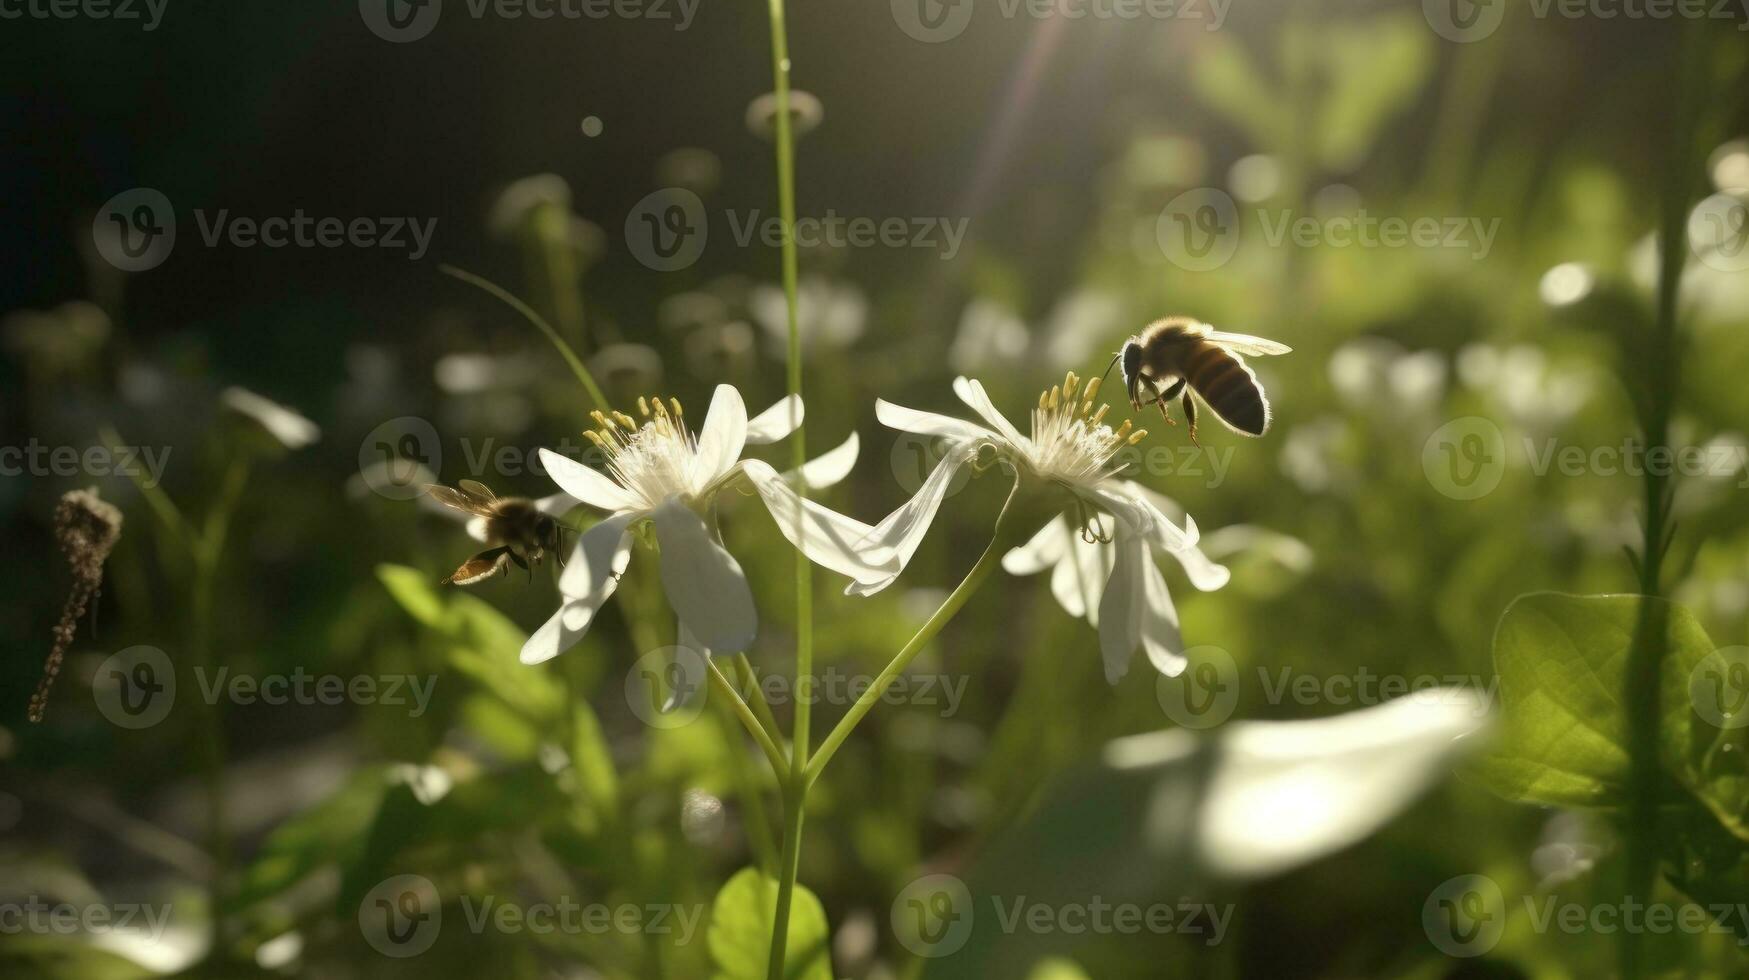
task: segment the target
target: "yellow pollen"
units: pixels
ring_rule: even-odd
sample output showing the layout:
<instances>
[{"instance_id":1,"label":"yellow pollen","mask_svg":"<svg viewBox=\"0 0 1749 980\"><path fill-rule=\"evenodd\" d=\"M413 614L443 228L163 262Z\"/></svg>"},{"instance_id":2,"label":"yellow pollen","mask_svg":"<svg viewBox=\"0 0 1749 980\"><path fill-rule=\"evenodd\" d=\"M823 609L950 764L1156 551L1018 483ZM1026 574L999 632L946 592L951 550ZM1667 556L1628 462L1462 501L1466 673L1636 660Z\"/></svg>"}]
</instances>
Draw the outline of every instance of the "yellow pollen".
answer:
<instances>
[{"instance_id":1,"label":"yellow pollen","mask_svg":"<svg viewBox=\"0 0 1749 980\"><path fill-rule=\"evenodd\" d=\"M678 399L671 396L670 401L673 411L673 415L677 418L681 417L683 413L681 404Z\"/></svg>"},{"instance_id":2,"label":"yellow pollen","mask_svg":"<svg viewBox=\"0 0 1749 980\"><path fill-rule=\"evenodd\" d=\"M611 431L615 425L613 421L609 416L598 410L590 412L590 417L595 420L600 427L605 431Z\"/></svg>"},{"instance_id":3,"label":"yellow pollen","mask_svg":"<svg viewBox=\"0 0 1749 980\"><path fill-rule=\"evenodd\" d=\"M607 448L601 436L595 432L590 430L586 430L582 434L598 448L605 450Z\"/></svg>"},{"instance_id":4,"label":"yellow pollen","mask_svg":"<svg viewBox=\"0 0 1749 980\"><path fill-rule=\"evenodd\" d=\"M637 428L637 423L633 419L626 415L617 411L613 413L613 418L623 427L629 430Z\"/></svg>"},{"instance_id":5,"label":"yellow pollen","mask_svg":"<svg viewBox=\"0 0 1749 980\"><path fill-rule=\"evenodd\" d=\"M1083 396L1087 401L1091 402L1096 398L1097 392L1104 378L1095 378L1089 381Z\"/></svg>"},{"instance_id":6,"label":"yellow pollen","mask_svg":"<svg viewBox=\"0 0 1749 980\"><path fill-rule=\"evenodd\" d=\"M1041 410L1048 410L1049 404L1049 392L1041 391L1039 398L1038 408Z\"/></svg>"},{"instance_id":7,"label":"yellow pollen","mask_svg":"<svg viewBox=\"0 0 1749 980\"><path fill-rule=\"evenodd\" d=\"M1089 423L1090 427L1097 427L1102 421L1109 409L1109 404L1102 404L1094 415L1090 418Z\"/></svg>"},{"instance_id":8,"label":"yellow pollen","mask_svg":"<svg viewBox=\"0 0 1749 980\"><path fill-rule=\"evenodd\" d=\"M1125 420L1113 436L1120 440L1125 438L1132 428L1132 424L1130 420Z\"/></svg>"},{"instance_id":9,"label":"yellow pollen","mask_svg":"<svg viewBox=\"0 0 1749 980\"><path fill-rule=\"evenodd\" d=\"M1079 380L1073 371L1067 373L1063 388L1064 393L1067 398L1072 401L1075 389L1079 383Z\"/></svg>"},{"instance_id":10,"label":"yellow pollen","mask_svg":"<svg viewBox=\"0 0 1749 980\"><path fill-rule=\"evenodd\" d=\"M648 402L645 396L640 395L637 402L640 415L647 418L649 417L650 413Z\"/></svg>"},{"instance_id":11,"label":"yellow pollen","mask_svg":"<svg viewBox=\"0 0 1749 980\"><path fill-rule=\"evenodd\" d=\"M1053 386L1049 394L1048 408L1053 411L1058 409L1061 391L1057 386Z\"/></svg>"},{"instance_id":12,"label":"yellow pollen","mask_svg":"<svg viewBox=\"0 0 1749 980\"><path fill-rule=\"evenodd\" d=\"M1130 435L1127 441L1129 445L1138 445L1147 435L1149 430L1143 429L1137 429L1134 433Z\"/></svg>"}]
</instances>

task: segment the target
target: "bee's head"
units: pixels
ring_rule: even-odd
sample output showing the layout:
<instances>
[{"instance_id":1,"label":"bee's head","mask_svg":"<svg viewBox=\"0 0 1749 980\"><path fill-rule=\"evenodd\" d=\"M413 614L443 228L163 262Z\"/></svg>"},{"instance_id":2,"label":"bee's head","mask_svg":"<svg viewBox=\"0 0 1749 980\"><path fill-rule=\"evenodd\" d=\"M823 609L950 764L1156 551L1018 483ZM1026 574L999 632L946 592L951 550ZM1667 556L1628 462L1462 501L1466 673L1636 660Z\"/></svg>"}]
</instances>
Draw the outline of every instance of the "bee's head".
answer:
<instances>
[{"instance_id":1,"label":"bee's head","mask_svg":"<svg viewBox=\"0 0 1749 980\"><path fill-rule=\"evenodd\" d=\"M1133 405L1137 398L1137 387L1139 379L1142 357L1142 346L1132 337L1123 347L1117 355L1121 362L1121 367L1126 391Z\"/></svg>"}]
</instances>

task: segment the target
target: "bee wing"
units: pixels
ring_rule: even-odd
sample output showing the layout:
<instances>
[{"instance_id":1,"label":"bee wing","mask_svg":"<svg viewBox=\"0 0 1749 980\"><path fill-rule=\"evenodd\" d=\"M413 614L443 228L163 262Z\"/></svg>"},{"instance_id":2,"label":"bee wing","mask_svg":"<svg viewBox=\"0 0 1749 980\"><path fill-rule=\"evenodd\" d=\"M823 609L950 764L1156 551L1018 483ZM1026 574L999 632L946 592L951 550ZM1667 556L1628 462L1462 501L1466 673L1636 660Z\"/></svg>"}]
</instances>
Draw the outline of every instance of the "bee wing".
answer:
<instances>
[{"instance_id":1,"label":"bee wing","mask_svg":"<svg viewBox=\"0 0 1749 980\"><path fill-rule=\"evenodd\" d=\"M1286 345L1267 339L1249 335L1211 330L1203 334L1204 339L1235 352L1252 356L1262 356L1283 355L1291 352L1291 348Z\"/></svg>"},{"instance_id":2,"label":"bee wing","mask_svg":"<svg viewBox=\"0 0 1749 980\"><path fill-rule=\"evenodd\" d=\"M476 583L505 567L511 558L508 547L500 547L474 555L459 566L456 571L443 580L441 584L471 585Z\"/></svg>"},{"instance_id":3,"label":"bee wing","mask_svg":"<svg viewBox=\"0 0 1749 980\"><path fill-rule=\"evenodd\" d=\"M490 502L480 500L459 490L439 485L429 485L424 489L430 497L447 506L474 515L485 516L489 514ZM463 481L464 485L473 481Z\"/></svg>"},{"instance_id":4,"label":"bee wing","mask_svg":"<svg viewBox=\"0 0 1749 980\"><path fill-rule=\"evenodd\" d=\"M486 505L494 503L498 500L497 495L489 488L477 481L464 479L459 481L458 485L462 492Z\"/></svg>"}]
</instances>

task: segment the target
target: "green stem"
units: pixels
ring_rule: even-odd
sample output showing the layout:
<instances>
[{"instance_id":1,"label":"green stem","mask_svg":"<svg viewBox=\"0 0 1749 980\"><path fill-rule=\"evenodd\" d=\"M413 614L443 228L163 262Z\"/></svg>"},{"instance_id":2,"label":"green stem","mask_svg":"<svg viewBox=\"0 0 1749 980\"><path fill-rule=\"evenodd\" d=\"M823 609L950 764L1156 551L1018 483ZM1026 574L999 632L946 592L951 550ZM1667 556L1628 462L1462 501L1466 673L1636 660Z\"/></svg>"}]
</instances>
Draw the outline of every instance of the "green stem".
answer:
<instances>
[{"instance_id":1,"label":"green stem","mask_svg":"<svg viewBox=\"0 0 1749 980\"><path fill-rule=\"evenodd\" d=\"M1625 678L1624 702L1628 720L1631 770L1623 894L1641 902L1652 902L1660 844L1659 803L1666 778L1659 760L1661 672L1668 645L1668 609L1661 600L1663 563L1671 542L1671 481L1661 468L1647 466L1643 481L1645 498L1644 535L1638 562L1640 601ZM1669 452L1670 424L1679 383L1678 309L1682 271L1687 257L1686 215L1695 179L1692 166L1697 127L1697 97L1704 82L1699 66L1705 61L1696 30L1690 29L1676 49L1682 83L1676 89L1669 160L1660 198L1660 261L1653 333L1646 356L1635 359L1645 382L1641 421L1647 453ZM1642 948L1638 930L1623 930L1619 952L1620 973L1629 980L1643 975Z\"/></svg>"},{"instance_id":2,"label":"green stem","mask_svg":"<svg viewBox=\"0 0 1749 980\"><path fill-rule=\"evenodd\" d=\"M535 326L553 344L599 410L605 412L611 410L608 400L586 366L567 342L544 318L513 294L487 279L450 265L440 265L440 272L479 288L505 303Z\"/></svg>"},{"instance_id":3,"label":"green stem","mask_svg":"<svg viewBox=\"0 0 1749 980\"><path fill-rule=\"evenodd\" d=\"M774 741L779 738L781 729L768 704L757 674L745 652L736 654L735 661L737 672L744 690L752 693L748 699L760 722ZM779 768L777 775L782 776L783 770Z\"/></svg>"},{"instance_id":4,"label":"green stem","mask_svg":"<svg viewBox=\"0 0 1749 980\"><path fill-rule=\"evenodd\" d=\"M1021 481L1017 477L995 525L989 545L962 581L893 659L823 741L804 774L803 787L811 785L857 726L923 649L957 613L998 564L1007 544L1006 523Z\"/></svg>"},{"instance_id":5,"label":"green stem","mask_svg":"<svg viewBox=\"0 0 1749 980\"><path fill-rule=\"evenodd\" d=\"M807 557L797 548L795 574L797 611L796 694L789 774L779 780L784 787L785 816L784 851L774 912L768 974L769 980L782 980L790 911L798 872L802 819L807 788L803 775L808 763L812 699L803 695L812 673L813 653L811 569ZM798 400L802 394L802 363L797 304L798 262L794 235L795 221L794 161L791 125L789 75L790 71L783 0L769 0L775 107L775 152L780 214L783 230L781 257L787 321L787 389ZM806 461L804 426L798 425L791 438L791 466L798 470ZM801 536L802 508L797 508L797 538ZM807 488L798 481L797 492L805 496Z\"/></svg>"},{"instance_id":6,"label":"green stem","mask_svg":"<svg viewBox=\"0 0 1749 980\"><path fill-rule=\"evenodd\" d=\"M707 658L710 683L719 697L725 700L747 730L765 753L768 760L781 781L789 767L782 752L728 679L723 674L712 658Z\"/></svg>"}]
</instances>

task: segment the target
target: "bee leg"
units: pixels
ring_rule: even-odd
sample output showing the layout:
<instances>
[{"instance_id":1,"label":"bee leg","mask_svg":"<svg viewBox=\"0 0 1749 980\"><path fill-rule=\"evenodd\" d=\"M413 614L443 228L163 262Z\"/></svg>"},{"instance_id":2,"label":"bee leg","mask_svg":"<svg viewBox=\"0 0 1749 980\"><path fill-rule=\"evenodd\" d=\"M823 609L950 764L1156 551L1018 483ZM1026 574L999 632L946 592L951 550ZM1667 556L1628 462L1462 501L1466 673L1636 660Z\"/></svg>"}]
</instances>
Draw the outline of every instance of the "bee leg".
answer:
<instances>
[{"instance_id":1,"label":"bee leg","mask_svg":"<svg viewBox=\"0 0 1749 980\"><path fill-rule=\"evenodd\" d=\"M1155 402L1160 408L1163 419L1170 425L1177 425L1176 421L1169 415L1169 406L1171 401L1183 391L1186 385L1185 379L1181 378L1169 386L1164 393L1157 392ZM1194 426L1194 416L1190 415L1191 421Z\"/></svg>"},{"instance_id":2,"label":"bee leg","mask_svg":"<svg viewBox=\"0 0 1749 980\"><path fill-rule=\"evenodd\" d=\"M1196 420L1197 414L1195 405L1191 392L1187 390L1183 392L1181 400L1188 426L1188 433L1192 444L1200 448L1196 433Z\"/></svg>"}]
</instances>

